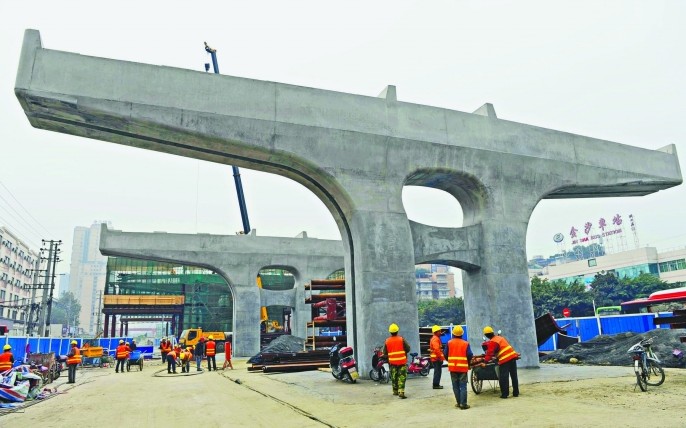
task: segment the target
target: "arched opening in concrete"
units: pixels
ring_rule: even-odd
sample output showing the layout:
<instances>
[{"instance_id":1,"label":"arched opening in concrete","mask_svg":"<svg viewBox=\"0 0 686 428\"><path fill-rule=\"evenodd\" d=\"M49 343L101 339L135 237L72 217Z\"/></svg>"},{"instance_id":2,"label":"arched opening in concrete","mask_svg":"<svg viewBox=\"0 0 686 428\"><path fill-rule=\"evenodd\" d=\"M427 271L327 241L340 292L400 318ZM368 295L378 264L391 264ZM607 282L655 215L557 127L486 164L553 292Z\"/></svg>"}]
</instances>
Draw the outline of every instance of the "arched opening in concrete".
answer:
<instances>
[{"instance_id":1,"label":"arched opening in concrete","mask_svg":"<svg viewBox=\"0 0 686 428\"><path fill-rule=\"evenodd\" d=\"M462 208L459 202L456 198L445 191L438 189L422 186L404 186L402 192L403 205L408 218L415 222L431 226L456 228L462 226L463 220L463 213Z\"/></svg>"},{"instance_id":2,"label":"arched opening in concrete","mask_svg":"<svg viewBox=\"0 0 686 428\"><path fill-rule=\"evenodd\" d=\"M272 340L280 335L293 333L293 315L295 308L292 304L275 304L261 307L260 320L261 345L265 346ZM297 275L295 270L285 267L272 267L260 268L257 279L257 284L264 290L279 292L287 292L295 288L297 281ZM281 301L285 303L289 299L283 298Z\"/></svg>"},{"instance_id":3,"label":"arched opening in concrete","mask_svg":"<svg viewBox=\"0 0 686 428\"><path fill-rule=\"evenodd\" d=\"M139 342L141 346L151 338L167 336L180 337L185 329L198 328L210 332L227 332L233 330L233 316L234 296L228 281L224 276L208 268L169 261L149 260L110 256L107 263L106 280L103 296L103 313L105 317L103 328L98 327L105 337L114 336L120 332L132 337L140 336L143 341Z\"/></svg>"}]
</instances>

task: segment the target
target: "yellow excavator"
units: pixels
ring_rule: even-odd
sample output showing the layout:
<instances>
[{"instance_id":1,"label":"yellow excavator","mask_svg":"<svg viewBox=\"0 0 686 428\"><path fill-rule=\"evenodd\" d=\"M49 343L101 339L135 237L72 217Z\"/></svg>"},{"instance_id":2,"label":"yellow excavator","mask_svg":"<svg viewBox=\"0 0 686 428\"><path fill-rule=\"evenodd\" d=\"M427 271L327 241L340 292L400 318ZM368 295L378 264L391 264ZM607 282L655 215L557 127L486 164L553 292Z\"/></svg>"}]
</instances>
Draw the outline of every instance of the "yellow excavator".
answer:
<instances>
[{"instance_id":1,"label":"yellow excavator","mask_svg":"<svg viewBox=\"0 0 686 428\"><path fill-rule=\"evenodd\" d=\"M283 331L283 327L278 320L270 320L268 316L267 309L266 307L262 306L260 310L260 329L266 333L275 333ZM257 277L257 284L258 288L262 289L262 282L261 277L259 274Z\"/></svg>"}]
</instances>

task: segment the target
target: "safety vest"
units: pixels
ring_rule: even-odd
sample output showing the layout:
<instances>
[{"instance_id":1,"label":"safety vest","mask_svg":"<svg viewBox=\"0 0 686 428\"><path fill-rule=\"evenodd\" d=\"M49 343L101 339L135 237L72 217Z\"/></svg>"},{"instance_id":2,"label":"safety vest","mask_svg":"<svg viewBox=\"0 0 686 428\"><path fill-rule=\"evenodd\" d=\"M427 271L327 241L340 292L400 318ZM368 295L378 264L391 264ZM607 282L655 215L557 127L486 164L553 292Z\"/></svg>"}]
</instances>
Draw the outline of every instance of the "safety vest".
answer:
<instances>
[{"instance_id":1,"label":"safety vest","mask_svg":"<svg viewBox=\"0 0 686 428\"><path fill-rule=\"evenodd\" d=\"M430 341L430 361L433 362L440 361L444 361L445 357L441 348L442 344L440 337L434 334Z\"/></svg>"},{"instance_id":2,"label":"safety vest","mask_svg":"<svg viewBox=\"0 0 686 428\"><path fill-rule=\"evenodd\" d=\"M128 357L128 353L127 348L125 345L119 345L116 350L116 359L119 360L124 360Z\"/></svg>"},{"instance_id":3,"label":"safety vest","mask_svg":"<svg viewBox=\"0 0 686 428\"><path fill-rule=\"evenodd\" d=\"M504 364L518 357L518 355L512 347L504 337L500 336L495 336L489 339L497 344L499 348L497 355L499 365Z\"/></svg>"},{"instance_id":4,"label":"safety vest","mask_svg":"<svg viewBox=\"0 0 686 428\"><path fill-rule=\"evenodd\" d=\"M171 348L171 345L167 342L164 343L160 345L161 351L162 353L166 353L170 352Z\"/></svg>"},{"instance_id":5,"label":"safety vest","mask_svg":"<svg viewBox=\"0 0 686 428\"><path fill-rule=\"evenodd\" d=\"M7 370L11 369L13 364L11 360L12 360L13 354L9 351L7 351L0 354L0 372L3 372Z\"/></svg>"},{"instance_id":6,"label":"safety vest","mask_svg":"<svg viewBox=\"0 0 686 428\"><path fill-rule=\"evenodd\" d=\"M215 356L216 352L216 345L214 341L211 340L206 343L206 354L208 357Z\"/></svg>"},{"instance_id":7,"label":"safety vest","mask_svg":"<svg viewBox=\"0 0 686 428\"><path fill-rule=\"evenodd\" d=\"M80 350L76 345L72 348L74 352L74 356L68 357L67 362L68 365L76 365L81 363L81 359Z\"/></svg>"},{"instance_id":8,"label":"safety vest","mask_svg":"<svg viewBox=\"0 0 686 428\"><path fill-rule=\"evenodd\" d=\"M469 344L467 341L459 338L453 338L448 343L448 368L450 372L467 373L469 369L467 355L467 351Z\"/></svg>"},{"instance_id":9,"label":"safety vest","mask_svg":"<svg viewBox=\"0 0 686 428\"><path fill-rule=\"evenodd\" d=\"M171 357L174 360L176 360L177 355L176 354L173 350L172 350L168 353L167 358Z\"/></svg>"},{"instance_id":10,"label":"safety vest","mask_svg":"<svg viewBox=\"0 0 686 428\"><path fill-rule=\"evenodd\" d=\"M407 362L407 355L404 348L404 339L400 336L391 336L386 340L385 344L388 355L388 361L390 365L399 366L405 365Z\"/></svg>"}]
</instances>

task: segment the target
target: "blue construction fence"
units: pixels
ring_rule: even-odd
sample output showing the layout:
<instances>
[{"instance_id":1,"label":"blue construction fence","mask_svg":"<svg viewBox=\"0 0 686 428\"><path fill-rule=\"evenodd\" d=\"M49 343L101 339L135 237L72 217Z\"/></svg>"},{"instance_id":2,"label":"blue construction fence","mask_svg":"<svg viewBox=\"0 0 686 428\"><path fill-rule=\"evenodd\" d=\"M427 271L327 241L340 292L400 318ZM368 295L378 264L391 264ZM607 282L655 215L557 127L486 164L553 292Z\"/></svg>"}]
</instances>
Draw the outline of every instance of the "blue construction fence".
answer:
<instances>
[{"instance_id":1,"label":"blue construction fence","mask_svg":"<svg viewBox=\"0 0 686 428\"><path fill-rule=\"evenodd\" d=\"M614 315L595 317L580 317L556 319L558 326L567 330L567 336L578 337L582 343L602 334L611 335L628 332L643 333L657 328L653 322L654 318L672 316L670 312L657 313ZM539 351L552 351L557 349L558 337L557 333L539 347ZM451 331L455 325L442 326L444 332L441 337L442 343L446 344L451 338ZM480 335L471 345L472 351L479 354L483 339ZM468 329L467 325L462 325L464 332L463 338L469 341ZM507 338L507 332L503 328L502 334Z\"/></svg>"},{"instance_id":2,"label":"blue construction fence","mask_svg":"<svg viewBox=\"0 0 686 428\"><path fill-rule=\"evenodd\" d=\"M99 346L104 348L108 355L113 356L120 340L131 342L131 337L103 338L98 339L68 338L34 337L15 337L7 336L5 337L0 337L0 342L2 345L9 344L12 348L12 352L15 359L15 364L27 361L26 357L28 353L44 353L55 352L55 356L66 355L69 351L71 341L75 340L81 349L83 343L88 342L93 346ZM151 348L150 353L153 353Z\"/></svg>"}]
</instances>

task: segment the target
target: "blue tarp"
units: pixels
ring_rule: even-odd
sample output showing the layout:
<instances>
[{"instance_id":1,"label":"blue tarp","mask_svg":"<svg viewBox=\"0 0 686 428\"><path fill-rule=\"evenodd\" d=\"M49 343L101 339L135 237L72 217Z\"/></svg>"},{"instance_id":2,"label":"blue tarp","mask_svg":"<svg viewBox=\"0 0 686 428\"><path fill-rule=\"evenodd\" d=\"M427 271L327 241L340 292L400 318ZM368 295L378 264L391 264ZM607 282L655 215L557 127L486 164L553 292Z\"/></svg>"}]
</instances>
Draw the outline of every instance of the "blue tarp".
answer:
<instances>
[{"instance_id":1,"label":"blue tarp","mask_svg":"<svg viewBox=\"0 0 686 428\"><path fill-rule=\"evenodd\" d=\"M66 355L70 348L70 344L72 340L76 340L80 348L87 339L77 338L15 337L8 337L4 343L0 337L0 342L3 346L6 343L12 346L12 350L15 360L15 365L22 363L26 355L27 350L31 353L44 353L55 352L55 355ZM120 339L131 342L131 338L107 338L98 340L98 346L102 346L106 350L112 355Z\"/></svg>"}]
</instances>

